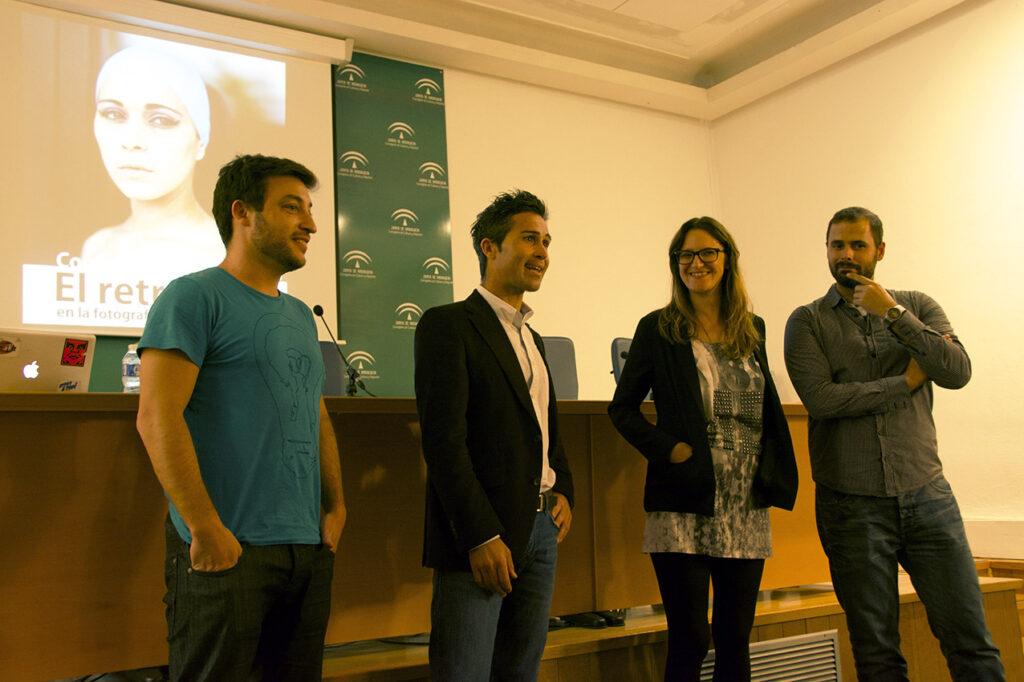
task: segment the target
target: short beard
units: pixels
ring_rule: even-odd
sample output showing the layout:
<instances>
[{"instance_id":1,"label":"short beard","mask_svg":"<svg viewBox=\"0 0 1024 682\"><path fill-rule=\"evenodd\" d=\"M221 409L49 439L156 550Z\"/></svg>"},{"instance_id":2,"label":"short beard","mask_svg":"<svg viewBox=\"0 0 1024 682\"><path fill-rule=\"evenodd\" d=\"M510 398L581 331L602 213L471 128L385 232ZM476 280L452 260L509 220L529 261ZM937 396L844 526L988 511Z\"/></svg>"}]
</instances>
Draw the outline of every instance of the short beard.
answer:
<instances>
[{"instance_id":1,"label":"short beard","mask_svg":"<svg viewBox=\"0 0 1024 682\"><path fill-rule=\"evenodd\" d=\"M301 268L306 263L299 261L289 249L287 244L281 241L275 241L270 237L269 232L266 228L266 223L262 216L257 212L253 240L260 252L280 265L284 272L290 272Z\"/></svg>"},{"instance_id":2,"label":"short beard","mask_svg":"<svg viewBox=\"0 0 1024 682\"><path fill-rule=\"evenodd\" d=\"M834 266L830 265L830 271L838 285L849 289L853 289L861 283L852 279L846 274L839 272L839 266ZM874 272L873 267L870 273L865 273L862 267L856 264L846 264L842 267L847 267L852 268L852 271L869 279L873 277Z\"/></svg>"}]
</instances>

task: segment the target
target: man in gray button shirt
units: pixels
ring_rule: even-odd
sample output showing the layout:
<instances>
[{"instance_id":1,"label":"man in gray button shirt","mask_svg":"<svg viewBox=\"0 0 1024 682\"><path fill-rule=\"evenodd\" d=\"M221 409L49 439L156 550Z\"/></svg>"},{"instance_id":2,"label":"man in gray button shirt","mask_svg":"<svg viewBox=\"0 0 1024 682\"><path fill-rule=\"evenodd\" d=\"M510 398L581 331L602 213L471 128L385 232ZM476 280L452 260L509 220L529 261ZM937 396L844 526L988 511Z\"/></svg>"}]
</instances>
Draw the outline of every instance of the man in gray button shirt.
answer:
<instances>
[{"instance_id":1,"label":"man in gray button shirt","mask_svg":"<svg viewBox=\"0 0 1024 682\"><path fill-rule=\"evenodd\" d=\"M809 446L816 491L816 511L819 536L828 558L835 591L846 615L859 680L907 680L907 664L899 648L897 563L909 573L955 680L1005 680L999 655L986 626L977 575L956 500L942 473L932 413L933 385L956 390L971 379L970 361L939 304L917 291L889 291L873 280L876 264L885 254L881 219L869 210L855 206L838 211L828 223L826 244L829 268L836 282L823 297L793 311L785 332L785 361L793 384L808 412Z\"/></svg>"}]
</instances>

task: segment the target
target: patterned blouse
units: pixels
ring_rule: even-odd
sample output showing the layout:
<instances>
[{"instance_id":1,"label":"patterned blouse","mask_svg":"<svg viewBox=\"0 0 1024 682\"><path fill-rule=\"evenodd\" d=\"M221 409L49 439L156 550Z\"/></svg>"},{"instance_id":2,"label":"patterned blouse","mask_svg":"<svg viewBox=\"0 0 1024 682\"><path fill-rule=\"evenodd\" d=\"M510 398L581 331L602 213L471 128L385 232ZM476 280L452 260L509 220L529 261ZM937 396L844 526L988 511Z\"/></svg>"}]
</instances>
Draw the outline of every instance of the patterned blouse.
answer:
<instances>
[{"instance_id":1,"label":"patterned blouse","mask_svg":"<svg viewBox=\"0 0 1024 682\"><path fill-rule=\"evenodd\" d=\"M692 346L700 381L705 413L711 416L708 428L716 485L714 516L661 511L647 513L643 543L643 552L676 552L728 558L761 559L771 557L771 539L768 509L753 506L752 488L760 454L764 376L752 355L740 360L727 358L722 345L693 340Z\"/></svg>"}]
</instances>

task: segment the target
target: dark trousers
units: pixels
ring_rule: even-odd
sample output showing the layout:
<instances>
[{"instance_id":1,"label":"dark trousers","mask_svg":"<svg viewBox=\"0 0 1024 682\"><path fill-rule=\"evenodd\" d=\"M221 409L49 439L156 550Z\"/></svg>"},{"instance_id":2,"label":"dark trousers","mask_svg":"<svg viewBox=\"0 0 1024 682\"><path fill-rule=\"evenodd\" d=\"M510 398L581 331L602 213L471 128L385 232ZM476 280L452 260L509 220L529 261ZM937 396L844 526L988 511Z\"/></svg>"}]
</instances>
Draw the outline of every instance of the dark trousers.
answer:
<instances>
[{"instance_id":1,"label":"dark trousers","mask_svg":"<svg viewBox=\"0 0 1024 682\"><path fill-rule=\"evenodd\" d=\"M223 571L204 572L191 569L189 550L169 521L166 525L167 553L165 571L170 680L225 682L249 680L320 681L322 674L323 645L330 609L334 554L320 545L288 545L252 546L245 543L237 565Z\"/></svg>"},{"instance_id":2,"label":"dark trousers","mask_svg":"<svg viewBox=\"0 0 1024 682\"><path fill-rule=\"evenodd\" d=\"M900 650L899 619L898 565L904 566L926 611L929 626L939 642L953 680L975 682L1004 681L1005 675L998 651L987 628L977 573L956 500L947 481L942 477L902 496L879 498L839 493L820 485L816 486L816 513L819 536L828 557L835 593L845 612L859 681L902 682L909 679L907 664Z\"/></svg>"},{"instance_id":3,"label":"dark trousers","mask_svg":"<svg viewBox=\"0 0 1024 682\"><path fill-rule=\"evenodd\" d=\"M764 563L762 559L734 559L677 553L650 553L665 610L668 630L668 651L665 674L666 682L696 682L700 680L700 669L713 635L716 654L713 680L725 682L745 682L750 680L749 640ZM707 620L709 583L714 587L711 627Z\"/></svg>"}]
</instances>

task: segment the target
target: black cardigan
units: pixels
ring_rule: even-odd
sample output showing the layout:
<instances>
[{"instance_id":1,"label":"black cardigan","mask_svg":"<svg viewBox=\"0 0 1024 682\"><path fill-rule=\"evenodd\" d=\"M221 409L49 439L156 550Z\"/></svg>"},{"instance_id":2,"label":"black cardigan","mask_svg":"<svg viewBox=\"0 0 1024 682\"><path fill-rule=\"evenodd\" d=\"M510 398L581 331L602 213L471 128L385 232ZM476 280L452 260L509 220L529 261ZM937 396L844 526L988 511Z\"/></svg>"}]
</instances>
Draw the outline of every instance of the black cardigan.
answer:
<instances>
[{"instance_id":1,"label":"black cardigan","mask_svg":"<svg viewBox=\"0 0 1024 682\"><path fill-rule=\"evenodd\" d=\"M690 342L671 343L658 332L658 310L640 319L608 413L616 428L648 461L644 495L644 510L697 513L707 516L714 515L715 481L698 374ZM753 353L764 376L762 447L753 488L754 503L759 507L774 506L789 510L794 506L798 483L798 474L791 438L776 387L769 371L764 344L765 328L763 320L755 315L754 322L763 339ZM679 441L691 445L693 455L683 463L670 463L670 452ZM653 425L641 414L640 404L652 389L657 416L657 423Z\"/></svg>"}]
</instances>

